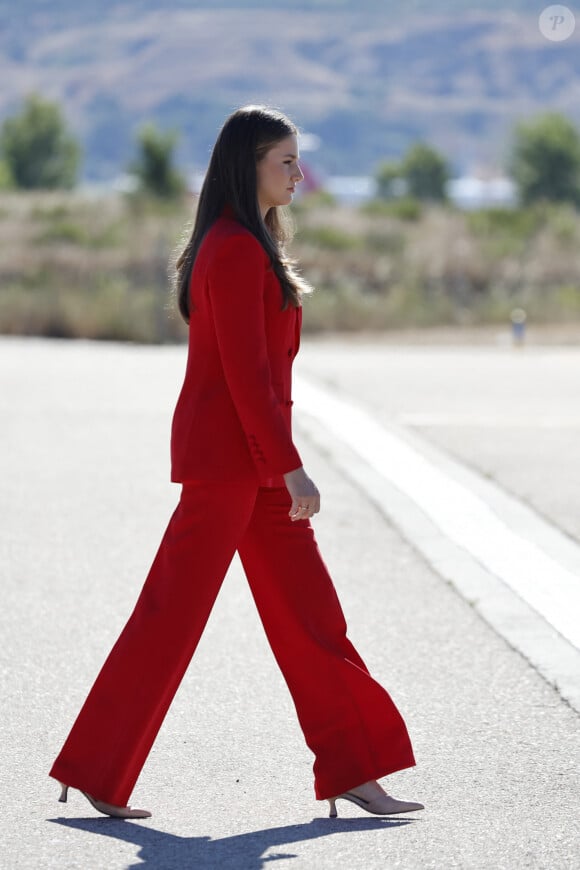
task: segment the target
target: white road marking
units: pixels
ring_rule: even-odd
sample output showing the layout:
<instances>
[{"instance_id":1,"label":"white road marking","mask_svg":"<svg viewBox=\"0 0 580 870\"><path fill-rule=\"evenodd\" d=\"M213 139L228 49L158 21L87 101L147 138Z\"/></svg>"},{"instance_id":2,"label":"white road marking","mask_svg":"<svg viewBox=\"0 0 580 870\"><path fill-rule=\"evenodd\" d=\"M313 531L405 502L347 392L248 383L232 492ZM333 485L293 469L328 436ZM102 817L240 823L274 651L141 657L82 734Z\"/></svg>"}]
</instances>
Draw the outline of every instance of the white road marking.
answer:
<instances>
[{"instance_id":1,"label":"white road marking","mask_svg":"<svg viewBox=\"0 0 580 870\"><path fill-rule=\"evenodd\" d=\"M507 603L501 585L506 586L561 636L566 662L563 676L553 664L553 649L548 655L551 664L547 669L552 682L566 683L568 699L580 704L580 547L536 515L516 529L516 513L523 508L513 497L499 493L496 485L486 482L485 498L470 484L477 476L471 471L466 484L399 436L382 425L360 406L302 378L297 378L294 392L297 412L308 416L319 428L308 433L332 452L332 442L344 445L384 482L395 489L382 498L386 512L400 520L407 534L438 570L443 566L447 575L471 573L469 584L463 576L450 576L459 589L485 601L493 586L504 600L498 619L510 635L509 640L534 662L534 650L521 648L519 635L526 635L533 644L538 637L538 628L522 630L521 625L509 626L514 620L513 600ZM411 522L407 504L392 496L397 491L405 495L428 521L428 528L417 514ZM377 500L379 485L361 466L355 474L360 482L367 481ZM485 604L489 612L498 611L497 600ZM343 457L342 468L348 471L349 461ZM501 504L503 509L501 516L496 507ZM506 619L506 605L510 612L510 619Z\"/></svg>"},{"instance_id":2,"label":"white road marking","mask_svg":"<svg viewBox=\"0 0 580 870\"><path fill-rule=\"evenodd\" d=\"M538 416L526 417L521 414L514 418L507 415L470 415L449 413L445 414L422 413L416 412L403 412L397 416L397 422L404 425L431 427L461 427L494 428L520 428L559 429L580 428L580 416L568 416L539 418Z\"/></svg>"}]
</instances>

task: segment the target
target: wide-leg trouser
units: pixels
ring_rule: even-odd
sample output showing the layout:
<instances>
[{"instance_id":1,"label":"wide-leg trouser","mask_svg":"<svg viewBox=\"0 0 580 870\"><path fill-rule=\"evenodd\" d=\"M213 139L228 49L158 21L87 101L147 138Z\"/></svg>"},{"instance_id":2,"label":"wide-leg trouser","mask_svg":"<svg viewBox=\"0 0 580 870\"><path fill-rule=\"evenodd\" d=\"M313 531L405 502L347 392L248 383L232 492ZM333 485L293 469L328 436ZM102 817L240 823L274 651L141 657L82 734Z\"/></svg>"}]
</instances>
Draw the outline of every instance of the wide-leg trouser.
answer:
<instances>
[{"instance_id":1,"label":"wide-leg trouser","mask_svg":"<svg viewBox=\"0 0 580 870\"><path fill-rule=\"evenodd\" d=\"M183 485L180 501L172 517L133 612L101 670L49 775L113 804L125 805L201 636L232 557L238 549L266 634L293 698L306 741L314 754L315 793L320 800L415 764L405 723L387 692L372 677L346 635L346 624L332 581L319 552L309 520L291 522L288 515L291 500L285 488L258 488L254 480L227 482L196 482Z\"/></svg>"}]
</instances>

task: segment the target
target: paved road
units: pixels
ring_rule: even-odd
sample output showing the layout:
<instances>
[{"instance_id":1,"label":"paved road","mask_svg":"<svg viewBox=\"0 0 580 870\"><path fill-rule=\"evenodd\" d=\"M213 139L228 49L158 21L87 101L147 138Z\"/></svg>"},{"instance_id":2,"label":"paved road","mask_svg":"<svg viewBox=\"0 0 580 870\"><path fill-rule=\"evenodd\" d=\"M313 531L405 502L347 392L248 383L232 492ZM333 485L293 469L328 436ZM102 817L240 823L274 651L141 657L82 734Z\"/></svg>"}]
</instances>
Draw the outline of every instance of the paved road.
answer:
<instances>
[{"instance_id":1,"label":"paved road","mask_svg":"<svg viewBox=\"0 0 580 870\"><path fill-rule=\"evenodd\" d=\"M136 348L82 343L0 340L0 574L5 608L1 611L3 841L0 862L4 868L260 868L275 861L280 868L575 868L578 865L579 717L523 658L447 583L354 484L307 438L307 427L297 436L312 475L323 492L323 511L315 521L318 538L343 601L352 637L371 668L392 693L405 715L416 747L418 768L391 777L394 793L423 799L428 810L408 818L364 819L355 807L344 808L338 822L327 820L324 806L312 799L310 754L302 742L290 701L267 646L238 564L232 566L201 644L133 795L133 803L151 807L154 817L143 823L122 823L96 816L77 794L63 807L45 774L101 662L129 613L178 493L167 481L169 416L179 388L184 356L181 348ZM377 364L369 347L362 354L334 345L304 344L298 372L320 380L332 380L389 424L423 427L423 436L448 437L448 424L433 423L433 415L464 412L466 399L480 413L500 419L507 409L502 399L496 408L491 387L480 407L476 392L497 372L491 351L480 362L477 382L466 383L471 350L410 350L407 355L392 349L377 383ZM499 398L517 366L556 420L572 412L553 397L572 364L578 374L578 352L526 351L517 357L504 352ZM567 500L576 496L561 453L577 449L572 425L567 425L551 474L541 470L535 453L537 427L520 427L520 444L528 459L531 498L540 497L545 484L568 493L563 510L542 509L571 533L574 511ZM502 460L502 425L471 430L453 447L457 454L468 445L476 459L478 438L493 442L498 462ZM430 422L400 421L400 414L431 414ZM550 379L541 377L538 356L550 362ZM429 388L429 378L437 371L438 386Z\"/></svg>"},{"instance_id":2,"label":"paved road","mask_svg":"<svg viewBox=\"0 0 580 870\"><path fill-rule=\"evenodd\" d=\"M363 401L380 420L416 431L471 467L492 478L580 541L580 513L578 506L580 482L580 348L539 345L516 349L504 341L496 345L490 335L488 344L423 347L360 340L351 343L347 354L342 342L328 341L306 344L300 355L300 370Z\"/></svg>"}]
</instances>

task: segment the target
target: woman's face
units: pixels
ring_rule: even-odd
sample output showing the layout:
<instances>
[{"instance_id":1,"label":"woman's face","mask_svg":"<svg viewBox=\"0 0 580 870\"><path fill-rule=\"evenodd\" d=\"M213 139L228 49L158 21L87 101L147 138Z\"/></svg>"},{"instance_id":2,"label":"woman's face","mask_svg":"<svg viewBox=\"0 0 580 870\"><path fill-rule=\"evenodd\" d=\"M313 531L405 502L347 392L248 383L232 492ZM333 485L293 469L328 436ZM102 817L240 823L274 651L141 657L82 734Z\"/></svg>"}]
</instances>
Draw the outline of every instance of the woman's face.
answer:
<instances>
[{"instance_id":1,"label":"woman's face","mask_svg":"<svg viewBox=\"0 0 580 870\"><path fill-rule=\"evenodd\" d=\"M291 135L272 146L257 164L257 193L259 206L263 217L272 206L287 205L291 202L295 187L304 178L298 163L298 144L296 135Z\"/></svg>"}]
</instances>

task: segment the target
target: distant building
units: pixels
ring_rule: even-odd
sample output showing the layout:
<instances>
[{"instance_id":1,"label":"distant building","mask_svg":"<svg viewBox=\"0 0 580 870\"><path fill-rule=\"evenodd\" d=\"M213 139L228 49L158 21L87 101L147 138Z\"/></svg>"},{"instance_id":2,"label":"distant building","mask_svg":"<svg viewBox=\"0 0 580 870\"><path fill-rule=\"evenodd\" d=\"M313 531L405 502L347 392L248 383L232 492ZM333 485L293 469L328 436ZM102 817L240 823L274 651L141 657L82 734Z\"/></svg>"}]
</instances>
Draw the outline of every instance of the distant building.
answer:
<instances>
[{"instance_id":1,"label":"distant building","mask_svg":"<svg viewBox=\"0 0 580 870\"><path fill-rule=\"evenodd\" d=\"M515 183L510 179L502 175L494 175L490 171L480 170L473 174L450 179L446 186L446 192L451 202L460 208L467 210L493 206L504 207L514 207L517 203L517 193ZM358 205L374 198L377 194L377 181L371 176L333 176L325 179L322 188L334 196L339 203L351 205ZM402 183L397 195L405 195L404 183Z\"/></svg>"},{"instance_id":2,"label":"distant building","mask_svg":"<svg viewBox=\"0 0 580 870\"><path fill-rule=\"evenodd\" d=\"M323 186L324 190L331 194L339 203L353 205L357 205L374 198L377 192L377 182L372 176L331 176L325 180Z\"/></svg>"},{"instance_id":3,"label":"distant building","mask_svg":"<svg viewBox=\"0 0 580 870\"><path fill-rule=\"evenodd\" d=\"M451 179L447 185L447 193L451 201L459 207L467 210L493 206L506 207L512 207L516 205L518 200L516 186L514 182L506 176L493 174L488 170L478 170L474 174Z\"/></svg>"}]
</instances>

